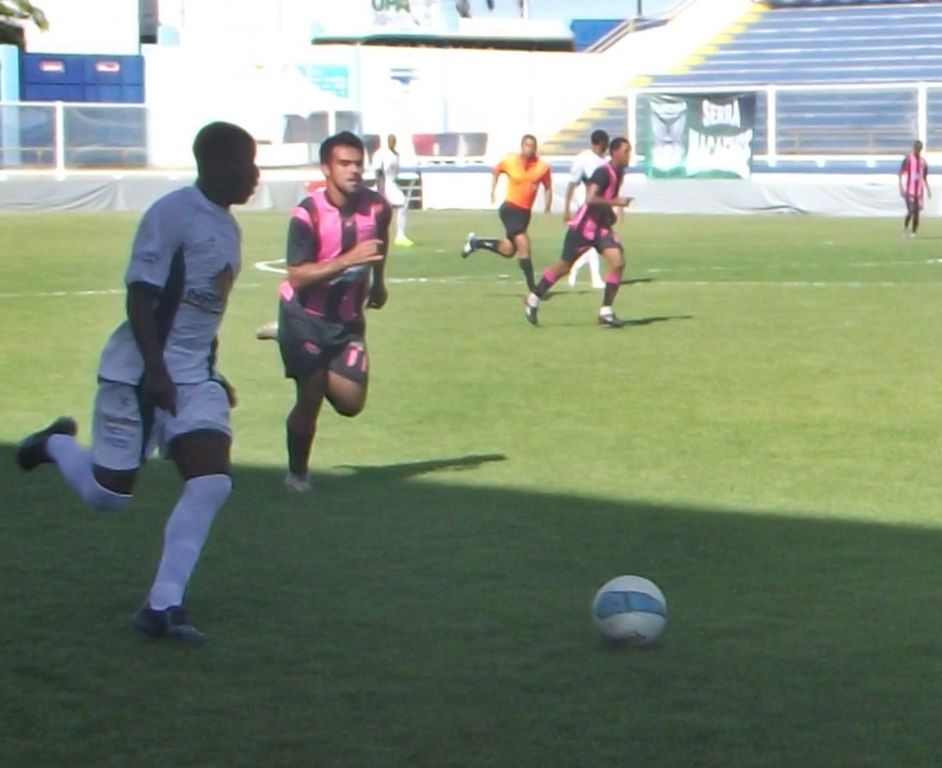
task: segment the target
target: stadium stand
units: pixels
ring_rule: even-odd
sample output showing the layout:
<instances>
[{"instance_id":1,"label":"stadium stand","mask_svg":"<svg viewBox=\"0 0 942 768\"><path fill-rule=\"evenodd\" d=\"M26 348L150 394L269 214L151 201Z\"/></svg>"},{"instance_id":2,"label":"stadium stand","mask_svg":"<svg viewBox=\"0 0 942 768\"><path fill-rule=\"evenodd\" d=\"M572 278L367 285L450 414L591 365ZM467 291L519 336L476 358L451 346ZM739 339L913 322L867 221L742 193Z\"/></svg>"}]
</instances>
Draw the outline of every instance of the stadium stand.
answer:
<instances>
[{"instance_id":1,"label":"stadium stand","mask_svg":"<svg viewBox=\"0 0 942 768\"><path fill-rule=\"evenodd\" d=\"M920 81L942 79L942 3L898 3L891 5L776 7L756 16L748 25L729 39L696 54L690 65L675 73L653 76L652 86L734 86L780 84L864 83Z\"/></svg>"},{"instance_id":2,"label":"stadium stand","mask_svg":"<svg viewBox=\"0 0 942 768\"><path fill-rule=\"evenodd\" d=\"M920 90L926 102L926 138L929 146L942 143L942 88L927 87L923 84L942 81L942 3L899 1L879 4L804 0L780 0L756 5L756 12L692 53L672 73L654 74L633 83L648 91L697 92L716 90L757 92L755 154L765 154L770 144L766 129L769 110L769 87L775 90L775 152L779 155L874 155L904 153L917 134ZM607 99L557 136L553 145L569 152L588 124L623 125L626 117L616 99ZM637 121L643 125L647 114L643 97L638 100Z\"/></svg>"}]
</instances>

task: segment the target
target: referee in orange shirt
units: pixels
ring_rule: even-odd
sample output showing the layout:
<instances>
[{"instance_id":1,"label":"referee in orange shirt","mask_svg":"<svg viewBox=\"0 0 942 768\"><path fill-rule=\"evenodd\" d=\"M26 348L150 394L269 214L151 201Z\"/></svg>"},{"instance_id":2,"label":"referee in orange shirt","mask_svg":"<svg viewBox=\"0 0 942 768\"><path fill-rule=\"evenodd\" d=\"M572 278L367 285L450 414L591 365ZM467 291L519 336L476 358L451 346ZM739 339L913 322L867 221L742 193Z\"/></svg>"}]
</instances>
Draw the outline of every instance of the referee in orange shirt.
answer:
<instances>
[{"instance_id":1,"label":"referee in orange shirt","mask_svg":"<svg viewBox=\"0 0 942 768\"><path fill-rule=\"evenodd\" d=\"M499 215L506 232L505 238L482 238L471 232L461 253L464 259L478 249L488 250L505 258L516 256L529 290L533 292L535 285L534 274L530 252L530 240L527 232L531 218L531 212L539 187L543 185L545 212L550 212L552 204L552 182L550 167L537 157L537 140L533 135L527 134L522 137L520 153L506 156L494 169L492 174L491 203L496 202L496 189L499 178L502 174L507 176L508 182L505 200L499 208Z\"/></svg>"}]
</instances>

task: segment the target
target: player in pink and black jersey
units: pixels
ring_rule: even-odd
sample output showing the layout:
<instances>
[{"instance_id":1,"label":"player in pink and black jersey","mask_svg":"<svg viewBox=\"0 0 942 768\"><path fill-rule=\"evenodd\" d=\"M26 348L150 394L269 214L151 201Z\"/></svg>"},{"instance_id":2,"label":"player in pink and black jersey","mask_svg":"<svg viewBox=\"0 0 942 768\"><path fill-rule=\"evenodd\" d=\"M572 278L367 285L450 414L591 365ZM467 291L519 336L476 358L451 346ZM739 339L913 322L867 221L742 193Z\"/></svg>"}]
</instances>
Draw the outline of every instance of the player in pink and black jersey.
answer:
<instances>
[{"instance_id":1,"label":"player in pink and black jersey","mask_svg":"<svg viewBox=\"0 0 942 768\"><path fill-rule=\"evenodd\" d=\"M613 228L617 218L615 209L627 207L633 198L619 196L625 169L630 161L631 145L627 138L619 137L610 142L610 160L595 170L587 185L586 201L569 222L560 260L545 269L539 284L525 299L525 316L531 324L536 325L539 302L559 279L568 274L575 261L590 248L595 248L608 263L608 270L604 278L605 285L602 304L598 317L599 325L620 326L612 306L620 286L625 263L623 246Z\"/></svg>"},{"instance_id":2,"label":"player in pink and black jersey","mask_svg":"<svg viewBox=\"0 0 942 768\"><path fill-rule=\"evenodd\" d=\"M904 222L903 237L914 237L918 229L920 220L920 213L923 208L926 195L931 198L931 191L928 180L928 166L926 160L922 157L923 143L917 139L914 143L912 152L906 155L902 162L898 175L901 195L905 201L907 213Z\"/></svg>"},{"instance_id":3,"label":"player in pink and black jersey","mask_svg":"<svg viewBox=\"0 0 942 768\"><path fill-rule=\"evenodd\" d=\"M280 287L278 339L286 376L296 381L296 401L286 420L288 459L287 488L296 491L309 491L308 469L318 416L325 398L341 415L356 416L364 407L367 393L368 361L365 340L364 306L380 308L387 302L387 291L384 279L385 256L388 250L391 209L385 197L363 185L364 147L357 135L344 131L326 139L320 147L320 158L326 186L316 189L292 210L287 239L287 278Z\"/></svg>"}]
</instances>

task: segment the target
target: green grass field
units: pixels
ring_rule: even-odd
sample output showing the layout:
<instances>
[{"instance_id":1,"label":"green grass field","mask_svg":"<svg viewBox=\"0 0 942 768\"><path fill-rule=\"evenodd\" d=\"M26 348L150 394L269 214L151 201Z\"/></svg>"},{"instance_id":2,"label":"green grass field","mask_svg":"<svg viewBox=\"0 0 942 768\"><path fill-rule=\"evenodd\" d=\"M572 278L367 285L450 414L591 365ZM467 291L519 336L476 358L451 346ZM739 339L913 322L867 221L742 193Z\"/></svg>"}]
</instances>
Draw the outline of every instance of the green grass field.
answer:
<instances>
[{"instance_id":1,"label":"green grass field","mask_svg":"<svg viewBox=\"0 0 942 768\"><path fill-rule=\"evenodd\" d=\"M86 511L48 466L23 476L12 461L16 440L63 412L88 422L99 348L123 311L122 274L137 215L0 216L1 419L0 424L0 766L305 766L353 768L549 768L618 766L800 768L935 767L942 756L942 588L942 475L940 471L942 238L931 219L914 242L900 239L898 220L634 216L619 225L629 249L629 279L615 306L622 317L642 321L617 330L596 327L597 292L563 286L543 305L538 329L524 322L520 271L489 253L457 258L466 231L498 232L494 213L423 212L412 215L413 248L390 257L390 303L370 316L371 391L366 411L351 421L324 410L314 455L314 493L290 497L283 487L283 420L293 396L273 343L255 341L254 327L274 317L277 276L252 265L283 257L286 213L242 213L245 265L222 332L221 367L238 388L233 494L218 519L190 589L193 620L215 640L200 650L140 642L127 628L156 567L164 520L179 492L172 466L155 460L144 471L135 502L122 514ZM648 651L603 645L590 623L589 601L602 582L627 572L653 578L667 595L671 620L662 643ZM536 216L531 231L538 266L557 258L563 234L559 219Z\"/></svg>"}]
</instances>

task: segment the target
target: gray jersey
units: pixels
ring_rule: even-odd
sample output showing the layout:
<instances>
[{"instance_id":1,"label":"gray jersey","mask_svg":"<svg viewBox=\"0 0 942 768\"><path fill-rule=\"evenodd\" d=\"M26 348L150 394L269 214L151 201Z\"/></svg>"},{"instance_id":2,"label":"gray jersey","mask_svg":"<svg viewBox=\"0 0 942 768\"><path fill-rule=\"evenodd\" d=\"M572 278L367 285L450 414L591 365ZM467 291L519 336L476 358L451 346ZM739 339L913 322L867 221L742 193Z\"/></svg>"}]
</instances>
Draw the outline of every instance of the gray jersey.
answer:
<instances>
[{"instance_id":1,"label":"gray jersey","mask_svg":"<svg viewBox=\"0 0 942 768\"><path fill-rule=\"evenodd\" d=\"M241 268L241 234L235 219L228 210L209 201L196 186L173 191L156 201L142 217L134 241L125 279L126 284L142 282L159 288L160 296L156 311L165 364L170 377L176 384L195 384L211 378L214 373L214 343L233 283ZM98 375L102 380L138 384L144 374L143 359L127 319L110 336L101 355Z\"/></svg>"}]
</instances>

